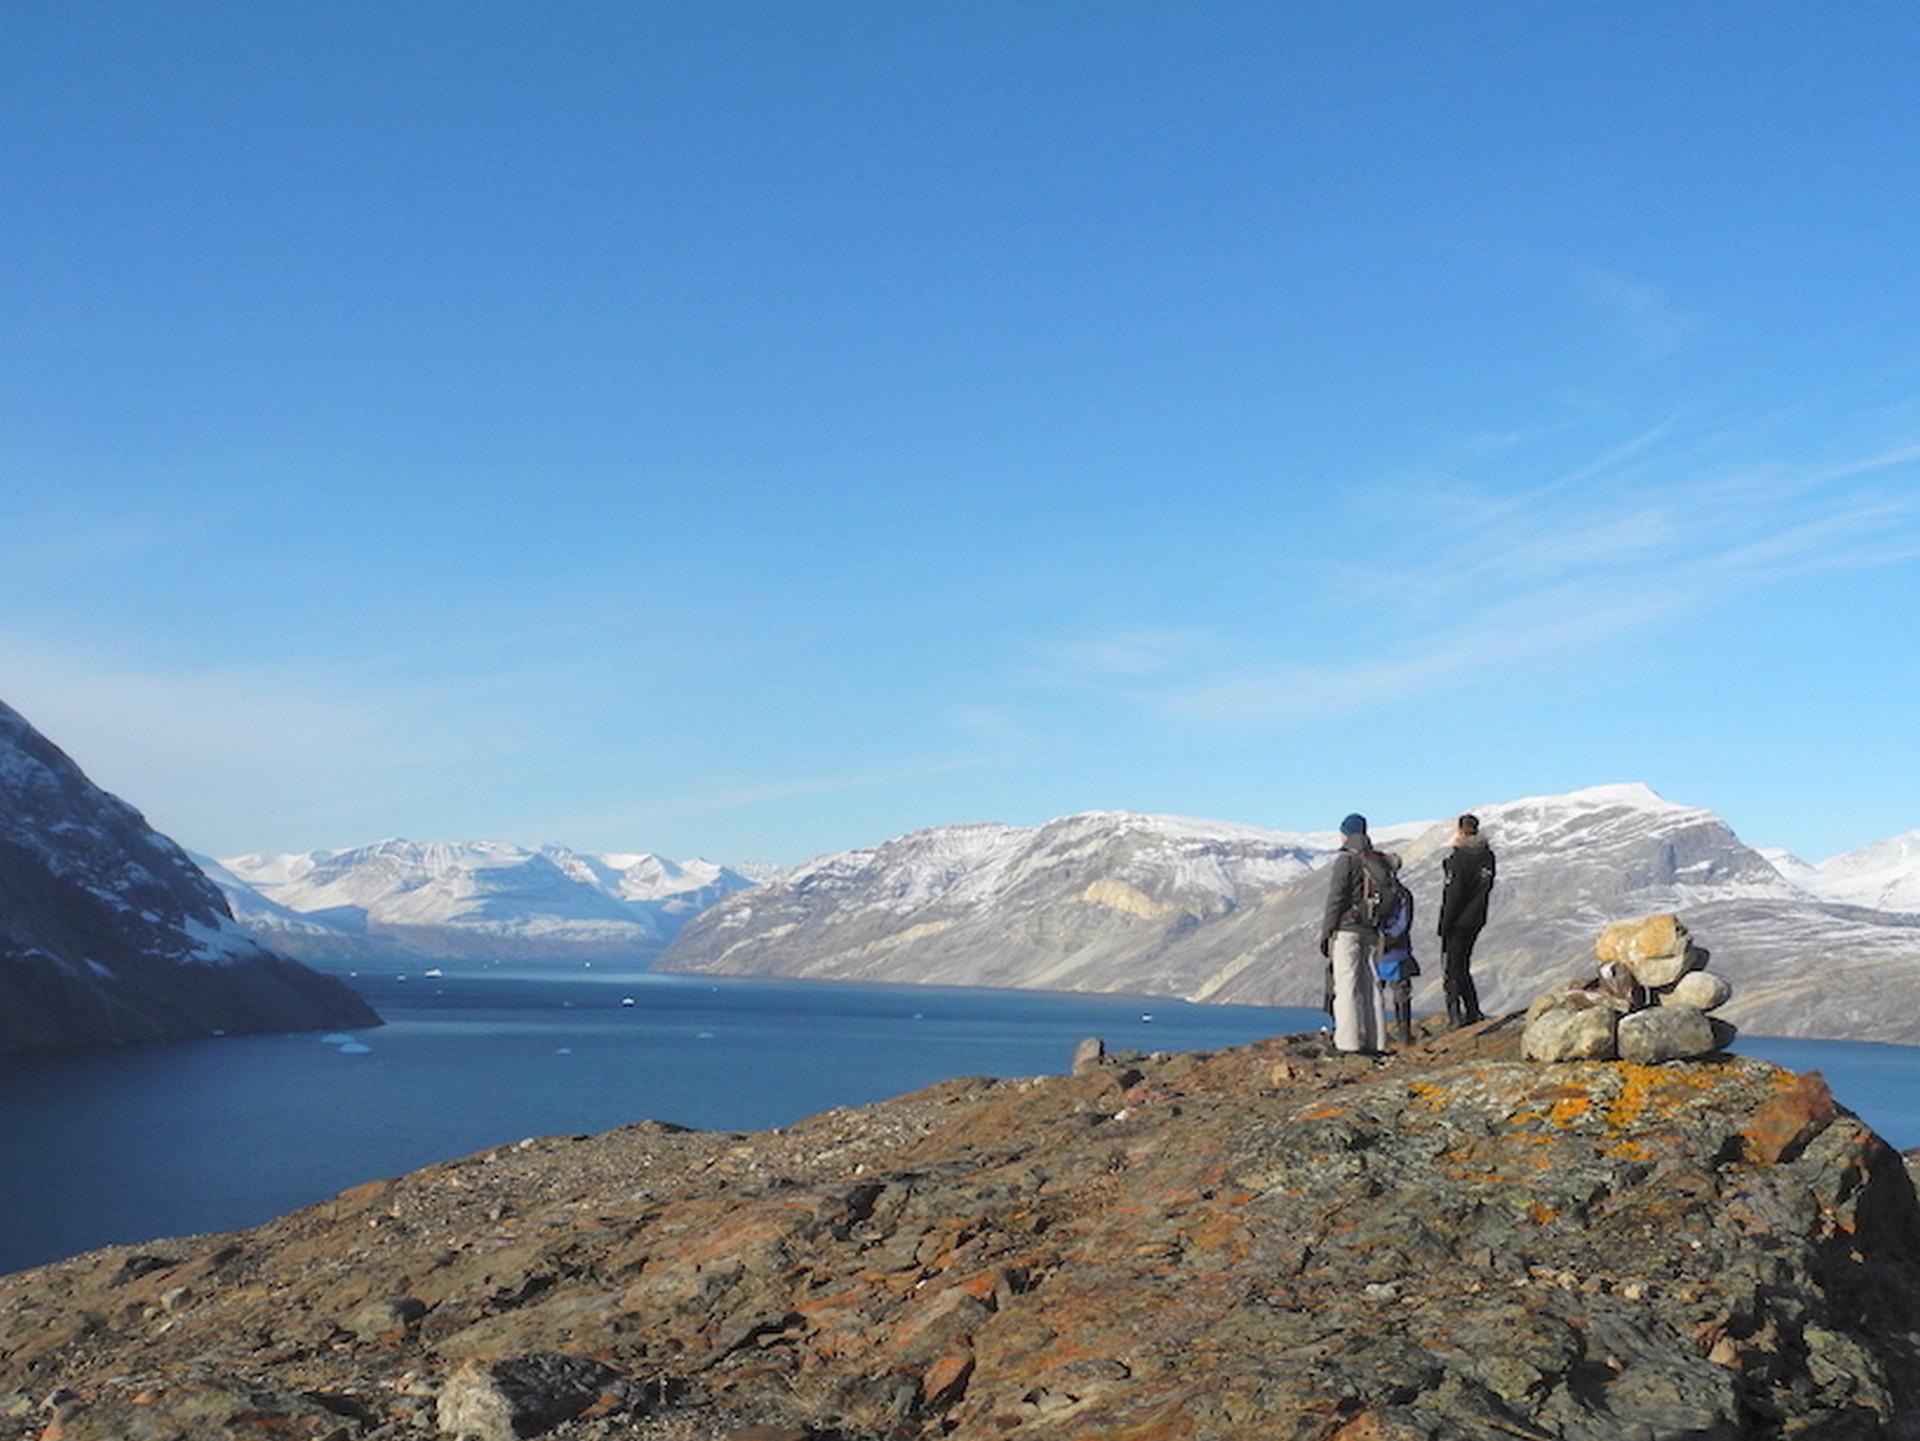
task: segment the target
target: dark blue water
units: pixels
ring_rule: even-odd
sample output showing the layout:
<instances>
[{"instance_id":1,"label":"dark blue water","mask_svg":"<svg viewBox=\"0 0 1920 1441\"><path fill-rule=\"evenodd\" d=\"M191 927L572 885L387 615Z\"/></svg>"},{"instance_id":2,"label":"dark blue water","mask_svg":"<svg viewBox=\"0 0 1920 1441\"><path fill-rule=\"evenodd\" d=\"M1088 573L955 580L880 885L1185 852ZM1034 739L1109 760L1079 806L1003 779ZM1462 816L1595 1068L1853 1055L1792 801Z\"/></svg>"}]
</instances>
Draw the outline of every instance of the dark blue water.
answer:
<instances>
[{"instance_id":1,"label":"dark blue water","mask_svg":"<svg viewBox=\"0 0 1920 1441\"><path fill-rule=\"evenodd\" d=\"M252 1225L355 1184L531 1135L595 1132L647 1117L734 1131L781 1125L835 1105L864 1104L960 1074L1024 1075L1063 1071L1079 1038L1099 1034L1114 1048L1211 1049L1320 1025L1319 1011L1186 1004L1140 998L712 979L638 974L581 980L487 975L356 981L389 1025L350 1036L271 1035L0 1060L0 1272L108 1244ZM1739 1048L1795 1068L1824 1070L1836 1093L1899 1147L1920 1146L1920 1049L1742 1038Z\"/></svg>"}]
</instances>

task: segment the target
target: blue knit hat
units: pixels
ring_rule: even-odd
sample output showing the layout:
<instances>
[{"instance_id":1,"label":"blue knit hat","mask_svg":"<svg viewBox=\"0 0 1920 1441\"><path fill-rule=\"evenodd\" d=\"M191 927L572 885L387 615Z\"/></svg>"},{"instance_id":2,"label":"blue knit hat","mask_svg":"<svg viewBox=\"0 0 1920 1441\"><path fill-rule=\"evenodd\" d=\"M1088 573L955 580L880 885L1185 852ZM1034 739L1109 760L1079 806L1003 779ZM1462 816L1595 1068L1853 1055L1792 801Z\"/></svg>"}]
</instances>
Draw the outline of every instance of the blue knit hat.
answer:
<instances>
[{"instance_id":1,"label":"blue knit hat","mask_svg":"<svg viewBox=\"0 0 1920 1441\"><path fill-rule=\"evenodd\" d=\"M1368 827L1366 817L1357 813L1351 813L1340 823L1340 831L1343 836L1352 836L1366 834Z\"/></svg>"}]
</instances>

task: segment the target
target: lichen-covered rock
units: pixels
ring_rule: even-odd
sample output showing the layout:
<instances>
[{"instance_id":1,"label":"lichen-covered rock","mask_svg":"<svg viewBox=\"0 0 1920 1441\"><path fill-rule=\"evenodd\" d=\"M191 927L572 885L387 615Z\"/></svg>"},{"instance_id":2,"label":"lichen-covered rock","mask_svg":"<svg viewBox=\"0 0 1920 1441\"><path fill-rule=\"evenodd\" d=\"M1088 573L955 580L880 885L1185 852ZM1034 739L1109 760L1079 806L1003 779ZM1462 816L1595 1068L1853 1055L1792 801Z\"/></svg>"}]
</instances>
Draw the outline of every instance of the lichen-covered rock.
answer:
<instances>
[{"instance_id":1,"label":"lichen-covered rock","mask_svg":"<svg viewBox=\"0 0 1920 1441\"><path fill-rule=\"evenodd\" d=\"M1612 1059L1617 1055L1616 1026L1621 1017L1610 1004L1576 1007L1561 1007L1547 1010L1527 1023L1523 1035L1523 1056L1528 1059L1545 1062Z\"/></svg>"},{"instance_id":2,"label":"lichen-covered rock","mask_svg":"<svg viewBox=\"0 0 1920 1441\"><path fill-rule=\"evenodd\" d=\"M1660 1004L1689 1006L1702 1011L1711 1011L1726 1003L1732 995L1731 985L1725 978L1710 971L1696 970L1680 977L1669 990L1659 995Z\"/></svg>"},{"instance_id":3,"label":"lichen-covered rock","mask_svg":"<svg viewBox=\"0 0 1920 1441\"><path fill-rule=\"evenodd\" d=\"M1636 1012L1621 1019L1617 1029L1618 1054L1623 1061L1647 1064L1706 1056L1721 1048L1713 1027L1705 1013L1693 1007L1665 1004Z\"/></svg>"},{"instance_id":4,"label":"lichen-covered rock","mask_svg":"<svg viewBox=\"0 0 1920 1441\"><path fill-rule=\"evenodd\" d=\"M1000 1082L971 1079L750 1137L636 1124L597 1138L549 1138L447 1163L232 1236L116 1248L0 1280L0 1441L135 1441L429 1441L459 1435L575 1441L836 1437L849 1441L1237 1441L1244 1437L1335 1438L1900 1437L1920 1405L1920 1208L1902 1160L1809 1078L1742 1056L1660 1065L1522 1062L1518 1017L1427 1039L1386 1059L1329 1056L1319 1036L1101 1066L1083 1076ZM426 1306L410 1324L361 1337L339 1321L396 1294ZM516 1411L510 1381L552 1404ZM183 1286L193 1299L169 1313L160 1298Z\"/></svg>"}]
</instances>

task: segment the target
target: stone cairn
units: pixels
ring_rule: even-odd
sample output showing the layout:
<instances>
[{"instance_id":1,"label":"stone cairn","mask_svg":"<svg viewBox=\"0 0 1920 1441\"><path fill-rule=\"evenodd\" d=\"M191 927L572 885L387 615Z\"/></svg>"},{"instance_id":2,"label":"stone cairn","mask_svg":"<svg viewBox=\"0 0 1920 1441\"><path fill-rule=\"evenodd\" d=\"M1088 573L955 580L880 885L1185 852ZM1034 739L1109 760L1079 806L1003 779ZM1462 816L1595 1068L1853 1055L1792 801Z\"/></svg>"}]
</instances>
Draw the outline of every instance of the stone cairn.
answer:
<instances>
[{"instance_id":1,"label":"stone cairn","mask_svg":"<svg viewBox=\"0 0 1920 1441\"><path fill-rule=\"evenodd\" d=\"M1732 988L1725 979L1704 969L1710 954L1694 942L1676 914L1661 914L1607 925L1595 943L1598 973L1539 996L1529 1007L1523 1037L1523 1055L1535 1061L1611 1060L1646 1063L1695 1058L1726 1050L1736 1035L1735 1026L1709 1013L1728 1001Z\"/></svg>"}]
</instances>

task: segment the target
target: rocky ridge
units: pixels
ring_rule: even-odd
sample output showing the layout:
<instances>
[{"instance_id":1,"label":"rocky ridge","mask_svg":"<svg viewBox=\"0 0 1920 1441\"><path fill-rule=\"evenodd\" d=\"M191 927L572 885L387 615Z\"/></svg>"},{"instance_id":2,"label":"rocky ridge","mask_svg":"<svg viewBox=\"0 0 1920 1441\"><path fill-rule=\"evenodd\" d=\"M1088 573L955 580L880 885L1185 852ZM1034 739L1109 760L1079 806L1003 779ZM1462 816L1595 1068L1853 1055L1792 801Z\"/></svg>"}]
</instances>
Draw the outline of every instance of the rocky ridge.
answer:
<instances>
[{"instance_id":1,"label":"rocky ridge","mask_svg":"<svg viewBox=\"0 0 1920 1441\"><path fill-rule=\"evenodd\" d=\"M1920 1437L1920 1205L1901 1161L1819 1082L1743 1056L1657 1065L1522 1062L1512 1016L1376 1060L1328 1055L1320 1037L1291 1037L1215 1054L1100 1058L1072 1076L999 1082L971 1078L758 1136L690 1132L649 1121L599 1137L533 1139L358 1189L247 1233L121 1247L0 1280L0 1441L165 1441L170 1438L699 1438L769 1441L942 1437L1301 1438Z\"/></svg>"},{"instance_id":2,"label":"rocky ridge","mask_svg":"<svg viewBox=\"0 0 1920 1441\"><path fill-rule=\"evenodd\" d=\"M136 809L93 785L75 763L10 707L0 703L0 1052L253 1031L378 1025L378 1017L345 986L273 952L236 924L222 896L178 846L152 829Z\"/></svg>"}]
</instances>

